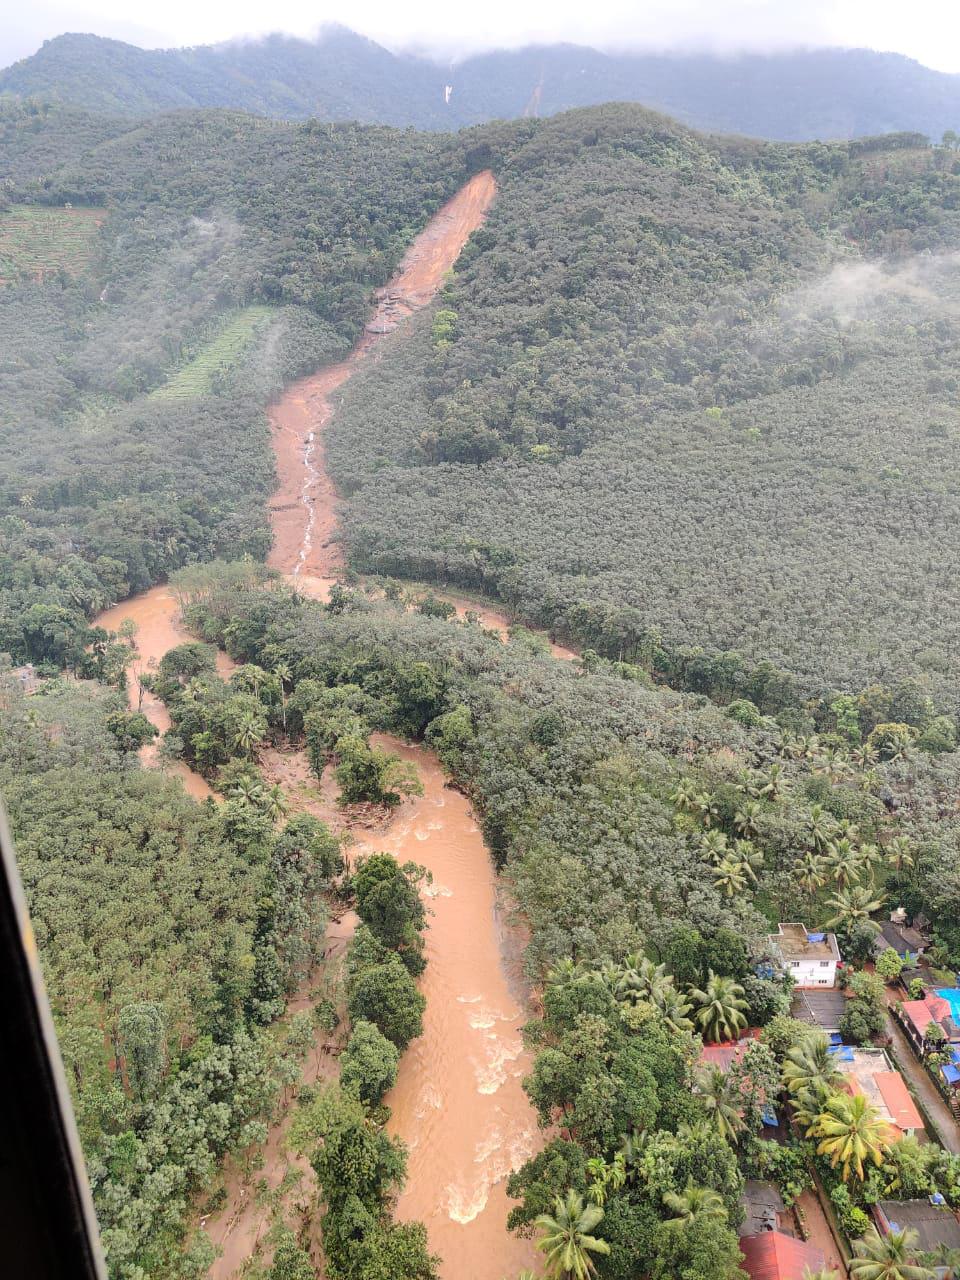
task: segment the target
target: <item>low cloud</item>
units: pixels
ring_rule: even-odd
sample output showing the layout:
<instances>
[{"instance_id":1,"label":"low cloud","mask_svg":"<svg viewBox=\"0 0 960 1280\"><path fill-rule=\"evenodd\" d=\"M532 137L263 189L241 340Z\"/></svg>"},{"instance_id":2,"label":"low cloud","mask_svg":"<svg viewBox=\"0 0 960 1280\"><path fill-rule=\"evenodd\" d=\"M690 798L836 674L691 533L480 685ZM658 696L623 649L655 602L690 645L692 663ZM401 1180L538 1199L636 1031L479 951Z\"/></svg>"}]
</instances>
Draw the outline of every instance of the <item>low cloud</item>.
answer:
<instances>
[{"instance_id":1,"label":"low cloud","mask_svg":"<svg viewBox=\"0 0 960 1280\"><path fill-rule=\"evenodd\" d=\"M782 300L781 309L785 319L813 318L827 314L844 326L874 317L889 304L906 303L925 311L938 311L953 315L960 314L960 251L943 254L918 254L905 259L838 262L824 278Z\"/></svg>"}]
</instances>

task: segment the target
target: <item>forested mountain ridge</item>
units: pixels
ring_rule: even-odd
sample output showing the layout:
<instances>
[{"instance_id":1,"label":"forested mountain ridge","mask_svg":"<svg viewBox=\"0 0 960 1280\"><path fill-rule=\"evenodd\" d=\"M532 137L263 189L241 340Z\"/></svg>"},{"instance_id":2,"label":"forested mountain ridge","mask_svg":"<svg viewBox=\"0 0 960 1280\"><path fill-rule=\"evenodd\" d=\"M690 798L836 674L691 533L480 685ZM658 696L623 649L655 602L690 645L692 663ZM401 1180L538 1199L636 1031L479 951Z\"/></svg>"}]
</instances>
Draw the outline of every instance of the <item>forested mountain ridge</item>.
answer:
<instances>
[{"instance_id":1,"label":"forested mountain ridge","mask_svg":"<svg viewBox=\"0 0 960 1280\"><path fill-rule=\"evenodd\" d=\"M362 902L334 838L259 774L258 753L303 748L313 770L382 793L389 759L369 745L373 729L424 739L468 796L530 931L529 970L544 992L527 1095L552 1140L510 1180L520 1229L567 1192L603 1202L599 1276L738 1280L741 1179L773 1176L795 1195L807 1175L804 1153L763 1141L759 1100L780 1091L779 1059L805 1042L785 1013L789 985L757 974L777 919L837 928L847 962L872 957L879 910L897 903L930 919L940 964L960 964L956 723L933 702L956 712L957 347L960 175L956 153L910 134L849 144L791 146L703 136L640 107L610 106L443 135L312 122L298 127L218 108L133 122L29 102L0 112L1 239L11 263L0 291L0 650L40 666L36 693L0 669L0 771L78 1113L112 1280L193 1280L210 1265L211 1243L189 1234L199 1204L217 1210L215 1171L229 1152L256 1165L281 1093L296 1089L304 1054L336 1013L328 998L286 1021L279 1016L323 949L324 894ZM344 541L357 569L475 586L586 646L580 660L559 663L522 627L509 640L443 617L454 607L381 578L334 589L326 606L304 600L262 570L273 476L264 407L282 384L343 355L414 233L468 175L490 167L500 194L439 297L353 376L329 428L329 456L344 497ZM307 1219L324 1203L325 1272L337 1280L436 1280L421 1230L391 1221L404 1155L381 1132L379 1102L398 1056L383 1047L354 1070L381 1080L371 1113L352 1092L301 1090L318 1180L295 1191ZM147 678L171 715L164 751L196 763L226 796L200 806L134 758L152 727L116 693L131 655L126 639L88 625L105 604L186 566L175 581L199 641L170 650ZM417 1034L420 939L408 931L413 886L373 894L347 969L353 1023L398 1021L393 1050ZM855 1197L939 1193L960 1202L960 1162L931 1142L915 1160L892 1151ZM694 1070L703 1042L735 1035L746 1022L767 1027L743 1073L752 1101ZM843 1031L859 1043L883 1026L883 1010L856 992ZM317 1270L290 1232L276 1241L271 1279ZM691 1190L714 1198L698 1229L678 1231L672 1203ZM225 681L214 666L214 643L242 665Z\"/></svg>"},{"instance_id":2,"label":"forested mountain ridge","mask_svg":"<svg viewBox=\"0 0 960 1280\"><path fill-rule=\"evenodd\" d=\"M612 656L639 656L673 682L726 698L745 683L749 665L768 661L797 680L772 683L761 699L767 710L836 688L851 693L917 676L954 711L959 697L950 657L960 625L949 584L957 549L957 249L960 244L960 171L955 154L903 137L834 146L788 147L705 138L637 108L605 107L514 128L513 150L498 163L502 191L487 223L468 248L436 314L350 383L331 429L328 458L346 501L344 529L356 567L491 590L533 620Z\"/></svg>"},{"instance_id":3,"label":"forested mountain ridge","mask_svg":"<svg viewBox=\"0 0 960 1280\"><path fill-rule=\"evenodd\" d=\"M262 557L269 546L264 504L274 475L263 406L290 378L344 354L366 320L371 290L387 281L412 236L466 175L465 148L444 136L345 126L293 126L228 112L184 113L139 125L14 104L0 111L0 172L5 179L0 214L0 254L8 220L38 242L20 247L31 267L16 273L17 243L11 241L9 282L0 289L0 424L0 648L20 661L82 662L88 620L106 604L151 584L182 564L232 547ZM95 206L103 216L82 271L50 270L38 284L35 269L58 219L69 228L80 206Z\"/></svg>"},{"instance_id":4,"label":"forested mountain ridge","mask_svg":"<svg viewBox=\"0 0 960 1280\"><path fill-rule=\"evenodd\" d=\"M860 49L820 49L720 57L703 54L606 53L573 45L539 46L474 55L450 65L387 50L343 28L330 27L315 42L280 36L184 49L149 50L91 35L67 34L48 41L33 55L0 72L0 94L53 99L92 110L143 115L172 108L227 107L288 119L315 117L448 131L494 119L551 114L610 101L633 101L664 111L698 128L786 140L853 137L913 129L935 138L960 126L960 76L935 72L903 56Z\"/></svg>"}]
</instances>

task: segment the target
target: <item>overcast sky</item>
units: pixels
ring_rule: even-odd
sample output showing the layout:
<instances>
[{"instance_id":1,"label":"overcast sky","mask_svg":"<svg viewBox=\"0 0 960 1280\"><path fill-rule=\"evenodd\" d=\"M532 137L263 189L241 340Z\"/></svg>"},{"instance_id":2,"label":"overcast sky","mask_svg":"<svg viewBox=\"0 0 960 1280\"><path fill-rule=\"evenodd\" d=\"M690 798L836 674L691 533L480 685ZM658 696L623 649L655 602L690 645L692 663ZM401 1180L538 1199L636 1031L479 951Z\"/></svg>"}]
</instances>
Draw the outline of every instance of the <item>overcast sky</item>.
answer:
<instances>
[{"instance_id":1,"label":"overcast sky","mask_svg":"<svg viewBox=\"0 0 960 1280\"><path fill-rule=\"evenodd\" d=\"M443 0L168 0L75 0L29 0L0 22L0 66L34 51L45 38L67 31L89 31L149 47L206 43L279 30L302 36L312 36L323 23L338 21L393 48L416 48L448 56L491 47L514 46L536 40L567 40L603 47L707 49L720 52L816 45L861 46L904 53L940 70L960 72L960 0L722 0L594 0L586 5L568 0L493 0L471 5Z\"/></svg>"}]
</instances>

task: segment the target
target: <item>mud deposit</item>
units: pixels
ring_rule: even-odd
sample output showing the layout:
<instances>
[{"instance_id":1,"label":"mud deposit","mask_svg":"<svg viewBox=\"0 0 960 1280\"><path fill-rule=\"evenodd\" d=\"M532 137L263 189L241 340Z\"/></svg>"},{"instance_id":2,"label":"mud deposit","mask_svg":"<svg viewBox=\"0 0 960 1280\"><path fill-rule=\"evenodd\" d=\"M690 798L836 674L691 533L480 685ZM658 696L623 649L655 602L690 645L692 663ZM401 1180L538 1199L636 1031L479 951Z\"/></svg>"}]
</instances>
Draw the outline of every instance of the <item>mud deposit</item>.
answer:
<instances>
[{"instance_id":1,"label":"mud deposit","mask_svg":"<svg viewBox=\"0 0 960 1280\"><path fill-rule=\"evenodd\" d=\"M507 1235L507 1173L538 1148L537 1122L520 1085L530 1063L519 1032L526 1016L520 1002L522 986L507 969L508 937L498 909L495 871L466 798L446 786L437 758L423 748L378 735L380 744L416 764L425 795L408 800L389 818L340 812L329 770L318 788L300 752L264 750L259 763L266 777L284 787L292 812L312 812L352 836L350 856L379 850L424 865L434 877L426 892L430 912L423 990L427 1000L423 1034L402 1057L397 1085L386 1100L393 1111L390 1128L409 1148L408 1182L397 1206L398 1217L425 1221L432 1250L441 1255L443 1280L510 1280L537 1257L531 1243ZM322 432L333 410L332 396L383 335L431 299L494 197L493 175L482 172L443 208L410 249L396 278L379 295L377 311L349 359L293 385L269 411L280 485L270 505L276 543L269 564L290 576L303 593L323 600L342 565L336 540L336 495L324 467ZM208 1273L213 1280L230 1280L258 1250L270 1222L265 1200L256 1194L256 1180L275 1190L292 1170L306 1175L305 1185L294 1195L303 1199L313 1176L284 1149L287 1112L269 1134L262 1167L251 1176L227 1169L225 1206L203 1225L224 1254ZM97 621L115 631L127 617L137 624L138 670L153 670L165 651L187 639L172 592L161 586L109 610ZM347 916L329 931L328 962L344 949L353 927ZM306 1076L314 1079L335 1074L319 1040ZM164 705L144 693L142 709L160 729L170 726ZM211 794L204 781L184 767L176 769L190 793L201 798ZM506 618L487 610L483 623L505 632ZM307 1003L309 982L291 1004L294 1009ZM131 678L131 705L137 706L141 689ZM155 748L147 749L145 762L156 764ZM458 600L460 612L474 606Z\"/></svg>"},{"instance_id":2,"label":"mud deposit","mask_svg":"<svg viewBox=\"0 0 960 1280\"><path fill-rule=\"evenodd\" d=\"M323 432L334 409L334 394L383 337L433 298L448 270L454 265L470 235L478 228L496 193L494 175L486 171L476 175L441 209L412 244L393 279L377 293L377 306L361 338L347 359L291 385L268 412L279 483L269 505L275 541L268 564L285 573L329 580L343 567L341 550L336 540L336 493L325 467Z\"/></svg>"},{"instance_id":3,"label":"mud deposit","mask_svg":"<svg viewBox=\"0 0 960 1280\"><path fill-rule=\"evenodd\" d=\"M496 882L491 861L465 796L447 786L436 758L424 749L378 735L381 744L416 765L425 795L403 806L386 831L370 840L357 838L357 852L389 851L399 862L413 860L430 870L434 882L424 891L431 914L426 938L428 964L421 985L427 1000L423 1036L409 1047L401 1061L398 1083L385 1100L394 1112L388 1129L401 1137L409 1148L409 1178L396 1210L400 1219L421 1219L427 1226L431 1247L443 1257L441 1273L448 1280L502 1280L533 1264L536 1254L530 1242L509 1237L504 1225L509 1208L505 1187L506 1176L540 1146L536 1118L520 1085L531 1064L519 1032L527 1016L512 992L504 962L504 926L497 909Z\"/></svg>"},{"instance_id":4,"label":"mud deposit","mask_svg":"<svg viewBox=\"0 0 960 1280\"><path fill-rule=\"evenodd\" d=\"M129 703L132 709L141 711L164 734L170 727L170 717L162 701L141 687L138 676L156 672L160 660L169 649L195 639L182 625L178 603L168 587L160 586L128 599L99 615L96 624L116 632L125 621L132 620L136 627L134 641L137 656L127 670ZM160 764L157 753L159 739L141 750L141 760L149 767L162 767L164 771L181 779L186 790L196 799L205 799L213 794L204 779L183 763ZM226 654L217 651L217 670L226 677L234 665Z\"/></svg>"}]
</instances>

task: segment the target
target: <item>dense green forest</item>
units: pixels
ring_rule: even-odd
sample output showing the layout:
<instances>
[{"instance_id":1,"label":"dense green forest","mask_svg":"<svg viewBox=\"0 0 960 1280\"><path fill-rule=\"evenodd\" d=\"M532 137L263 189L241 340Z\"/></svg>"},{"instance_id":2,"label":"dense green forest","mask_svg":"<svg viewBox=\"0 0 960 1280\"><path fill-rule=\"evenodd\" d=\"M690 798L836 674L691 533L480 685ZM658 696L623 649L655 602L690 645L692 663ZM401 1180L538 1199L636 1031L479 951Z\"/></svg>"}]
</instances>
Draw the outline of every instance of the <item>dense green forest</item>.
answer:
<instances>
[{"instance_id":1,"label":"dense green forest","mask_svg":"<svg viewBox=\"0 0 960 1280\"><path fill-rule=\"evenodd\" d=\"M902 55L863 49L817 48L734 55L685 52L605 51L568 44L530 46L513 50L494 49L450 62L392 52L342 27L327 26L314 41L280 35L184 49L146 50L112 39L73 33L47 40L37 52L0 72L0 94L57 101L97 111L142 115L180 108L227 107L285 119L320 118L450 131L492 120L542 116L611 101L638 102L699 128L783 140L836 139L915 129L937 138L960 121L960 77L932 70Z\"/></svg>"},{"instance_id":2,"label":"dense green forest","mask_svg":"<svg viewBox=\"0 0 960 1280\"><path fill-rule=\"evenodd\" d=\"M936 700L955 714L959 695L951 660L960 618L951 603L958 520L956 470L960 175L954 154L901 137L866 145L787 147L703 138L636 109L609 107L516 127L507 154L493 152L502 188L486 225L471 241L437 310L349 383L331 430L328 458L343 495L345 537L356 568L458 584L499 596L527 619L611 656L641 660L673 683L728 697L747 687L750 667L767 662L795 681L758 699L768 711L815 696L921 677Z\"/></svg>"},{"instance_id":3,"label":"dense green forest","mask_svg":"<svg viewBox=\"0 0 960 1280\"><path fill-rule=\"evenodd\" d=\"M263 406L290 379L344 354L366 320L371 290L387 280L414 232L463 179L466 153L454 140L379 129L279 125L228 113L179 115L132 130L128 124L78 126L74 112L13 106L0 111L0 170L8 212L0 211L0 245L8 222L17 228L6 285L0 288L0 646L18 661L80 662L89 618L106 604L153 583L185 562L243 550L262 559L270 544L263 505L274 480ZM45 213L71 217L64 203L104 213L85 258L67 270ZM36 281L37 263L50 267Z\"/></svg>"},{"instance_id":4,"label":"dense green forest","mask_svg":"<svg viewBox=\"0 0 960 1280\"><path fill-rule=\"evenodd\" d=\"M336 757L351 739L377 729L423 736L476 805L487 841L531 933L526 964L543 989L543 1015L526 1029L536 1060L524 1086L548 1136L546 1147L512 1176L512 1228L549 1244L574 1219L597 1240L598 1276L740 1280L737 1240L744 1177L771 1177L790 1201L807 1185L813 1160L851 1237L865 1232L864 1209L882 1195L905 1198L938 1190L954 1204L960 1197L960 1160L933 1144L889 1143L868 1107L864 1130L876 1148L875 1168L854 1170L833 1157L827 1130L847 1105L817 1034L789 1018L789 982L760 974L774 921L795 918L836 928L852 976L843 1034L852 1043L869 1043L884 1019L883 981L856 969L871 955L878 928L869 916L893 898L930 914L940 961L958 956L956 867L960 824L946 813L957 772L954 755L936 761L887 735L868 753L829 738L800 740L768 719L746 725L745 704L723 711L699 697L650 688L640 668L596 658L564 664L521 628L507 645L472 622L446 622L420 607L411 611L397 590L338 593L328 608L300 600L282 585L266 591L224 579L186 611L203 639L223 644L246 671L282 662L291 687L285 731L295 738L317 732ZM783 1085L810 1139L781 1145L762 1136L761 1112ZM702 1041L724 1041L748 1025L764 1029L729 1075L696 1065ZM213 713L219 696L213 687L195 703ZM414 941L406 962L416 964L420 948L404 924L398 936ZM382 1027L405 1038L403 1023Z\"/></svg>"},{"instance_id":5,"label":"dense green forest","mask_svg":"<svg viewBox=\"0 0 960 1280\"><path fill-rule=\"evenodd\" d=\"M384 1127L383 1097L423 1016L421 871L374 858L345 875L338 841L259 778L256 755L268 743L303 747L315 775L332 763L342 798L391 808L419 783L369 737L377 729L426 741L474 804L487 844L529 932L527 971L543 992L543 1013L526 1032L536 1060L525 1087L545 1130L562 1115L564 1132L514 1175L512 1227L548 1243L574 1218L595 1231L600 1276L737 1280L741 1179L769 1173L792 1196L815 1160L852 1237L880 1194L960 1195L960 1165L938 1147L884 1149L871 1174L840 1168L816 1142L775 1151L761 1138L760 1103L786 1084L816 1138L840 1105L833 1077L796 1093L791 1068L826 1050L788 1019L785 985L762 971L771 924L787 918L835 928L854 966L872 954L878 912L897 903L929 917L939 963L960 964L954 595L960 186L956 154L909 134L851 144L792 146L703 137L638 107L608 107L445 135L325 124L286 125L225 110L181 112L139 124L19 102L0 110L0 239L8 256L0 298L0 653L41 664L40 691L26 698L16 675L0 676L0 788L9 807L114 1280L202 1275L210 1249L185 1228L226 1154L256 1152L315 1030L281 1014L318 955L329 901L351 901L362 922L347 958L344 1004L350 1028L339 1086L301 1093L296 1140L316 1171L328 1267L333 1280L434 1280L424 1230L392 1220L406 1156ZM329 459L343 498L345 546L367 581L336 589L327 608L301 600L258 567L270 545L264 505L274 480L264 406L284 383L345 353L413 234L472 171L495 170L500 196L437 301L351 380L329 432ZM147 679L173 722L163 747L209 776L226 799L201 806L134 756L153 731L122 699L128 645L89 626L104 605L178 573L197 641L174 650ZM442 602L406 609L400 577L475 588L583 649L575 663L552 660L543 639L519 627L509 643L445 617ZM702 1039L727 1039L748 1021L765 1031L731 1084L695 1069ZM860 975L843 1031L858 1044L878 1031L884 993ZM303 1249L286 1240L269 1280L304 1274ZM79 252L69 212L98 210ZM214 644L241 663L228 679L216 674Z\"/></svg>"},{"instance_id":6,"label":"dense green forest","mask_svg":"<svg viewBox=\"0 0 960 1280\"><path fill-rule=\"evenodd\" d=\"M263 1141L283 1080L304 1049L286 1043L289 1029L264 1030L283 1009L286 997L315 964L324 935L325 905L322 894L341 863L338 842L315 820L302 815L276 835L267 816L239 797L218 808L189 800L180 785L139 767L134 752L149 727L116 693L61 681L47 682L41 694L25 699L15 678L0 676L0 784L12 821L22 876L51 995L60 1046L72 1091L112 1277L195 1275L211 1260L210 1244L199 1238L182 1256L191 1199L206 1188L225 1154Z\"/></svg>"}]
</instances>

